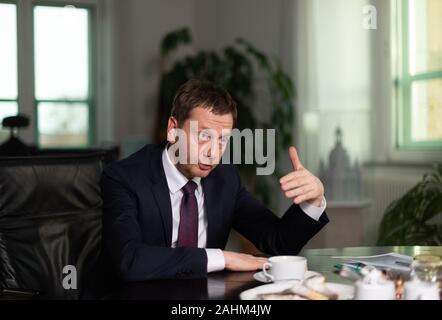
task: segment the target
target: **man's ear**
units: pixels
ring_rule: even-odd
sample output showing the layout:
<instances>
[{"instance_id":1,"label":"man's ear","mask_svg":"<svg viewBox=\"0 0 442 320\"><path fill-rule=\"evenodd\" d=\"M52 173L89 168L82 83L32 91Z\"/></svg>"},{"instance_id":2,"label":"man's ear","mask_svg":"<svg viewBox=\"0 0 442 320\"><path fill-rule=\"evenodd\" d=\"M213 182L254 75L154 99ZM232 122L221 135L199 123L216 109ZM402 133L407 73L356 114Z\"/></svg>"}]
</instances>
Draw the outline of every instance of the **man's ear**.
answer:
<instances>
[{"instance_id":1,"label":"man's ear","mask_svg":"<svg viewBox=\"0 0 442 320\"><path fill-rule=\"evenodd\" d=\"M167 135L167 141L172 144L176 142L177 136L176 129L178 128L178 124L177 120L173 117L172 116L168 118Z\"/></svg>"}]
</instances>

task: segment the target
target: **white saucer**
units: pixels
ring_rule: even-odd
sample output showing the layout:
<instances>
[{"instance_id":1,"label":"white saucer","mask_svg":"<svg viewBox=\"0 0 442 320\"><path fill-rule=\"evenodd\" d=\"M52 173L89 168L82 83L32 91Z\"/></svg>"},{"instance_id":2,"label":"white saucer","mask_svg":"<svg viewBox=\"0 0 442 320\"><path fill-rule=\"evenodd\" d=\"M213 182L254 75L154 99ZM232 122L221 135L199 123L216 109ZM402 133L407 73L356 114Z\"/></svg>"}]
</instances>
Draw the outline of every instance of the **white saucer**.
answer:
<instances>
[{"instance_id":1,"label":"white saucer","mask_svg":"<svg viewBox=\"0 0 442 320\"><path fill-rule=\"evenodd\" d=\"M242 292L239 296L241 300L260 300L259 294L271 293L280 292L284 290L288 289L294 285L299 280L291 280L287 281L279 281L275 283L268 284L259 286ZM338 295L338 300L352 300L354 297L354 287L350 285L339 284L337 283L326 282L325 285L328 289Z\"/></svg>"},{"instance_id":2,"label":"white saucer","mask_svg":"<svg viewBox=\"0 0 442 320\"><path fill-rule=\"evenodd\" d=\"M272 283L273 281L267 278L262 271L261 271L254 274L254 279L260 282L267 283ZM320 276L321 274L317 272L311 271L306 271L304 278L307 278L315 276ZM286 282L288 281L295 282L300 281L295 279L291 279L289 280L281 280L281 281ZM280 281L274 281L275 283L280 282Z\"/></svg>"}]
</instances>

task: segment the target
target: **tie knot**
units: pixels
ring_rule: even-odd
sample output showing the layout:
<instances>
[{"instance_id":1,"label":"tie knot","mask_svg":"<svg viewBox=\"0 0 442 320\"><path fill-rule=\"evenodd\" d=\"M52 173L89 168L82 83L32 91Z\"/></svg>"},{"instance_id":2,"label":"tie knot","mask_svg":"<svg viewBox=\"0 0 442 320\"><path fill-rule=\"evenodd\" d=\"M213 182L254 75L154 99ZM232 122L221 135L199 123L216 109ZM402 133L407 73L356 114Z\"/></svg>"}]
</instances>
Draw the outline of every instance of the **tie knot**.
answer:
<instances>
[{"instance_id":1,"label":"tie knot","mask_svg":"<svg viewBox=\"0 0 442 320\"><path fill-rule=\"evenodd\" d=\"M194 195L194 193L197 187L197 184L193 181L191 180L190 179L182 189L184 194L187 195Z\"/></svg>"}]
</instances>

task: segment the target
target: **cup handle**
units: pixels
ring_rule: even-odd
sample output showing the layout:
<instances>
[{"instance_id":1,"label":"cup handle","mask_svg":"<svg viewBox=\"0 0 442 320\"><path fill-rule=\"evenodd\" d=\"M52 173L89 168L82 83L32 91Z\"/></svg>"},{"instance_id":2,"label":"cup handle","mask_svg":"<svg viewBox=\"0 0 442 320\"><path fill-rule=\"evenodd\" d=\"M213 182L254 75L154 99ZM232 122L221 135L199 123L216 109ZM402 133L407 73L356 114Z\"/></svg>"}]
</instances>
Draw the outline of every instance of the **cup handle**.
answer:
<instances>
[{"instance_id":1,"label":"cup handle","mask_svg":"<svg viewBox=\"0 0 442 320\"><path fill-rule=\"evenodd\" d=\"M270 267L272 266L270 262L265 262L263 265L263 273L265 277L271 281L275 280L274 279L274 276L268 273L266 269L268 268L266 267L268 267L272 268Z\"/></svg>"}]
</instances>

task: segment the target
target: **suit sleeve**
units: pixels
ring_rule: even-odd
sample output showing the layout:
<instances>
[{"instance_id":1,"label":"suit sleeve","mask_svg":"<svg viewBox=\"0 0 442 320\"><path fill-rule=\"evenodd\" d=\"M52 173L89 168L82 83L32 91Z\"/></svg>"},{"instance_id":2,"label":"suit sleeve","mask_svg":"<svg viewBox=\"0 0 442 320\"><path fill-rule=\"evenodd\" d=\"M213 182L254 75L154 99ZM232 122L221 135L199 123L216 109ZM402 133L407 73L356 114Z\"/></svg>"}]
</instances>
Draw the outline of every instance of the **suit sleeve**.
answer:
<instances>
[{"instance_id":1,"label":"suit sleeve","mask_svg":"<svg viewBox=\"0 0 442 320\"><path fill-rule=\"evenodd\" d=\"M174 248L149 245L143 242L140 227L137 219L138 215L137 202L135 195L114 170L107 168L102 175L101 183L103 202L103 233L105 248L120 276L123 281L139 281L153 279L198 278L204 278L207 274L207 256L203 248Z\"/></svg>"},{"instance_id":2,"label":"suit sleeve","mask_svg":"<svg viewBox=\"0 0 442 320\"><path fill-rule=\"evenodd\" d=\"M295 255L299 253L305 244L327 224L329 220L325 212L323 213L318 221L313 219L303 212L299 205L294 204L290 206L283 216L279 218L271 211L249 193L242 184L237 170L235 170L239 187L237 193L234 216L233 225L235 229L249 240L260 250L265 253L275 255Z\"/></svg>"}]
</instances>

